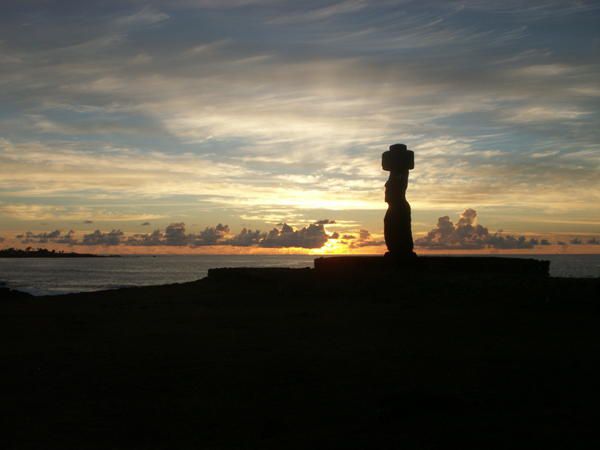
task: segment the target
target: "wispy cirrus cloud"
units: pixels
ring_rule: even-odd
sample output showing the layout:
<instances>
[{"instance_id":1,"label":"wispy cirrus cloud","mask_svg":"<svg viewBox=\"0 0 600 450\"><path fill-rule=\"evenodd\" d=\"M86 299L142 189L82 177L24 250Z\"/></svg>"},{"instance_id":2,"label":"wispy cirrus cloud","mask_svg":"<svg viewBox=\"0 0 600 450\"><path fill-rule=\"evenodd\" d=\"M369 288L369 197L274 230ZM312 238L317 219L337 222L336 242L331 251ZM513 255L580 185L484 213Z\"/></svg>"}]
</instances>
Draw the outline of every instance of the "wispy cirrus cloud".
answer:
<instances>
[{"instance_id":1,"label":"wispy cirrus cloud","mask_svg":"<svg viewBox=\"0 0 600 450\"><path fill-rule=\"evenodd\" d=\"M86 207L78 207L32 204L0 204L0 214L20 220L27 221L57 220L80 221L90 224L95 221L99 222L126 221L138 221L146 219L158 219L164 216L153 214L125 214ZM91 216L95 217L93 221L85 218Z\"/></svg>"},{"instance_id":2,"label":"wispy cirrus cloud","mask_svg":"<svg viewBox=\"0 0 600 450\"><path fill-rule=\"evenodd\" d=\"M286 11L275 17L268 20L268 23L275 24L284 24L310 22L326 20L336 16L358 12L366 8L369 3L365 0L338 0L338 1L326 3L325 6L319 6L312 8L306 8L306 4L297 9L290 11Z\"/></svg>"}]
</instances>

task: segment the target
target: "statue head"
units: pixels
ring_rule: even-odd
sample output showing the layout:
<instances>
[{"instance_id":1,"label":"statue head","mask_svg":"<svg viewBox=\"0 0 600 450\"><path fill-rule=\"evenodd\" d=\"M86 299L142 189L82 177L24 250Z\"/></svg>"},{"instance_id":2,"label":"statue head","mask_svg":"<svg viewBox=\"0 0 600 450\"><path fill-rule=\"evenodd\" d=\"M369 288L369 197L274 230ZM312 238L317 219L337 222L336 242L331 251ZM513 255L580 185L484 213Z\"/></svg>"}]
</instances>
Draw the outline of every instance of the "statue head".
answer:
<instances>
[{"instance_id":1,"label":"statue head","mask_svg":"<svg viewBox=\"0 0 600 450\"><path fill-rule=\"evenodd\" d=\"M407 150L407 146L404 144L397 143L397 144L390 145L389 148L390 151L405 151Z\"/></svg>"},{"instance_id":2,"label":"statue head","mask_svg":"<svg viewBox=\"0 0 600 450\"><path fill-rule=\"evenodd\" d=\"M414 154L412 151L408 150L406 145L397 143L397 144L390 145L389 150L383 153L382 158L382 169L394 173L405 172L414 168Z\"/></svg>"}]
</instances>

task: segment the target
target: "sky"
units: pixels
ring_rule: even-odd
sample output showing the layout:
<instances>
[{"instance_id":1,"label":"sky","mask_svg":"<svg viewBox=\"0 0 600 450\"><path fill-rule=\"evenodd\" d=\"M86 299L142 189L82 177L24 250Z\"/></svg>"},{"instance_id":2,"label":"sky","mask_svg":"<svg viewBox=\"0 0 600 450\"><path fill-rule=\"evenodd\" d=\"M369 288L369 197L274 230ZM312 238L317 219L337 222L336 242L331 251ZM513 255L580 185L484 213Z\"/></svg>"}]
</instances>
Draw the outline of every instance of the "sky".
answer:
<instances>
[{"instance_id":1,"label":"sky","mask_svg":"<svg viewBox=\"0 0 600 450\"><path fill-rule=\"evenodd\" d=\"M294 1L272 0L3 0L0 18L0 246L39 247L121 253L383 252L384 185L388 174L381 169L381 153L394 143L405 143L416 155L408 190L417 252L450 251L600 252L600 4L595 1L380 0Z\"/></svg>"}]
</instances>

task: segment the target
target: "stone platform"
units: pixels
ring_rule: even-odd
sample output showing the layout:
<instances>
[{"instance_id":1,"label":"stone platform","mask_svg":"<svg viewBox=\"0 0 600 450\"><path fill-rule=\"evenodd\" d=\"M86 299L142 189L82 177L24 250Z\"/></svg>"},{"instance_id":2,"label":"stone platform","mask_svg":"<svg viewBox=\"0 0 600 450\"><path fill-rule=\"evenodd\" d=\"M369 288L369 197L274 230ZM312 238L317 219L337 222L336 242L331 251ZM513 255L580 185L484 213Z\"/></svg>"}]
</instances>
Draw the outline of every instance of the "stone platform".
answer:
<instances>
[{"instance_id":1,"label":"stone platform","mask_svg":"<svg viewBox=\"0 0 600 450\"><path fill-rule=\"evenodd\" d=\"M333 256L317 258L314 262L316 274L337 277L374 275L397 276L414 274L433 276L438 275L442 276L454 274L461 274L477 276L496 275L526 277L549 277L549 261L520 258L475 256L471 257L459 256L423 256L402 260L398 260L383 256Z\"/></svg>"},{"instance_id":2,"label":"stone platform","mask_svg":"<svg viewBox=\"0 0 600 450\"><path fill-rule=\"evenodd\" d=\"M416 278L423 279L486 278L497 276L501 278L521 278L534 279L547 278L549 274L549 261L520 258L475 256L471 257L431 256L422 256L404 260L398 260L382 256L329 256L314 259L314 268L293 269L287 268L216 268L208 270L208 278L215 281L236 282L252 281L265 282L274 282L292 285L308 283L315 279L324 280L359 279L365 281L371 280Z\"/></svg>"}]
</instances>

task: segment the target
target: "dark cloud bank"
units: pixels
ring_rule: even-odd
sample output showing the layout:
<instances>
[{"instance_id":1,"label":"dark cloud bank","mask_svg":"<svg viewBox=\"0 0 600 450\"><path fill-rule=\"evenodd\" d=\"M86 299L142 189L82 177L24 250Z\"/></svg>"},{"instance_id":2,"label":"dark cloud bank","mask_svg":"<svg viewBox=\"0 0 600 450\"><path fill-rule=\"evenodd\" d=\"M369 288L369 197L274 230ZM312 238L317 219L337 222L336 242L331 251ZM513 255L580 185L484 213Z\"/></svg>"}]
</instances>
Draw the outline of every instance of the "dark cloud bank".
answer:
<instances>
[{"instance_id":1,"label":"dark cloud bank","mask_svg":"<svg viewBox=\"0 0 600 450\"><path fill-rule=\"evenodd\" d=\"M531 249L537 246L543 246L552 244L545 239L528 238L524 236L516 236L499 232L492 233L484 226L477 224L477 212L469 207L460 216L458 221L455 225L448 216L439 217L436 227L425 236L415 240L415 245L422 248L435 249L450 249L471 250L488 248L499 249ZM593 243L593 239L588 242Z\"/></svg>"},{"instance_id":2,"label":"dark cloud bank","mask_svg":"<svg viewBox=\"0 0 600 450\"><path fill-rule=\"evenodd\" d=\"M247 247L254 246L268 248L299 247L312 249L322 247L330 237L325 231L324 225L335 222L324 220L299 229L295 229L287 224L283 224L266 233L255 230L243 228L241 232L232 236L228 225L219 224L214 227L207 227L198 233L188 233L184 223L174 223L167 226L164 232L156 230L151 233L137 234L126 237L121 230L114 230L107 232L96 230L92 233L83 235L81 240L75 239L73 230L63 234L60 230L37 234L30 232L16 236L25 244L34 244L56 243L72 245L115 246L119 245L142 246L181 246L198 247L216 245L238 246Z\"/></svg>"},{"instance_id":3,"label":"dark cloud bank","mask_svg":"<svg viewBox=\"0 0 600 450\"><path fill-rule=\"evenodd\" d=\"M37 234L29 231L24 234L17 235L16 238L21 240L21 243L26 244L39 244L52 243L74 245L80 244L74 236L76 234L73 230L63 233L59 230L55 230L50 232L38 233Z\"/></svg>"},{"instance_id":4,"label":"dark cloud bank","mask_svg":"<svg viewBox=\"0 0 600 450\"><path fill-rule=\"evenodd\" d=\"M286 223L280 224L267 233L244 228L237 234L232 234L228 225L219 224L213 227L208 227L197 233L187 233L185 223L173 223L167 226L164 231L158 230L152 232L127 236L119 229L106 232L96 230L77 239L73 230L64 233L59 230L41 233L28 232L17 236L23 244L42 244L51 243L73 245L100 246L116 246L120 245L139 246L181 246L196 247L220 245L227 246L274 248L285 248L294 247L310 249L320 248L330 239L338 239L339 243L347 245L352 249L386 245L383 240L374 238L368 230L363 229L357 234L340 234L336 232L329 234L325 231L325 225L336 223L332 220L324 219L304 227L296 229ZM437 226L422 237L414 241L417 248L448 250L509 249L532 249L538 246L552 245L547 239L530 238L497 232L492 233L485 227L477 223L477 212L469 207L461 215L455 225L448 216L439 217ZM583 239L575 237L569 241L569 245L600 245L600 241L596 238ZM568 245L564 242L559 241L555 244Z\"/></svg>"}]
</instances>

